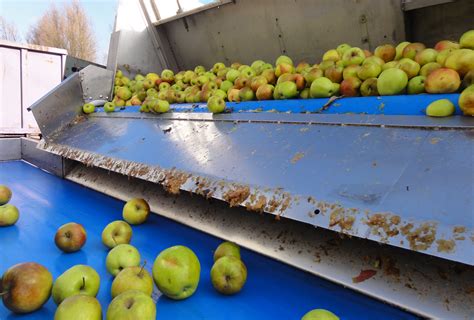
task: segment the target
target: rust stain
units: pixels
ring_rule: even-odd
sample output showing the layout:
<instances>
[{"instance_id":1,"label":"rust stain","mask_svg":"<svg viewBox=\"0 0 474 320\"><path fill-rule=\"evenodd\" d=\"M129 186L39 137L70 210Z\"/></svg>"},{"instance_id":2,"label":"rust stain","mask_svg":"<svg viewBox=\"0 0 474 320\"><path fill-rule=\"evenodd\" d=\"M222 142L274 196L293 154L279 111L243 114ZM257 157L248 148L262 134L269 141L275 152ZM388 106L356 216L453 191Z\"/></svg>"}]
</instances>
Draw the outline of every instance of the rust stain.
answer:
<instances>
[{"instance_id":1,"label":"rust stain","mask_svg":"<svg viewBox=\"0 0 474 320\"><path fill-rule=\"evenodd\" d=\"M467 229L463 226L456 226L454 227L453 228L453 233L464 233L466 230Z\"/></svg>"},{"instance_id":2,"label":"rust stain","mask_svg":"<svg viewBox=\"0 0 474 320\"><path fill-rule=\"evenodd\" d=\"M434 223L426 222L420 225L419 227L413 230L413 224L409 223L401 228L402 233L406 238L409 242L410 248L414 250L427 250L432 244L435 240L436 234L436 226Z\"/></svg>"},{"instance_id":3,"label":"rust stain","mask_svg":"<svg viewBox=\"0 0 474 320\"><path fill-rule=\"evenodd\" d=\"M291 161L292 164L294 164L303 158L305 154L301 152L297 152L290 161Z\"/></svg>"},{"instance_id":4,"label":"rust stain","mask_svg":"<svg viewBox=\"0 0 474 320\"><path fill-rule=\"evenodd\" d=\"M247 186L235 186L235 188L227 191L223 196L223 199L229 203L231 208L239 205L243 202L249 197L250 193L250 188Z\"/></svg>"},{"instance_id":5,"label":"rust stain","mask_svg":"<svg viewBox=\"0 0 474 320\"><path fill-rule=\"evenodd\" d=\"M430 143L434 145L440 142L442 140L439 138L432 138L430 141Z\"/></svg>"},{"instance_id":6,"label":"rust stain","mask_svg":"<svg viewBox=\"0 0 474 320\"><path fill-rule=\"evenodd\" d=\"M339 226L341 232L351 230L353 225L355 221L355 217L351 215L348 215L348 211L341 206L339 205L334 205L334 207L331 212L329 223L329 227L333 227L337 225Z\"/></svg>"},{"instance_id":7,"label":"rust stain","mask_svg":"<svg viewBox=\"0 0 474 320\"><path fill-rule=\"evenodd\" d=\"M245 204L246 207L248 211L253 211L261 213L263 212L266 206L267 202L267 200L265 196L264 195L260 195L256 201L253 199Z\"/></svg>"},{"instance_id":8,"label":"rust stain","mask_svg":"<svg viewBox=\"0 0 474 320\"><path fill-rule=\"evenodd\" d=\"M391 237L398 235L399 233L397 226L400 222L400 217L389 213L373 213L364 223L371 228L371 233L375 235L380 236L382 240L386 240Z\"/></svg>"},{"instance_id":9,"label":"rust stain","mask_svg":"<svg viewBox=\"0 0 474 320\"><path fill-rule=\"evenodd\" d=\"M454 251L455 247L455 242L452 240L438 239L436 242L438 246L437 249L438 252L443 252L450 253Z\"/></svg>"},{"instance_id":10,"label":"rust stain","mask_svg":"<svg viewBox=\"0 0 474 320\"><path fill-rule=\"evenodd\" d=\"M175 170L170 170L165 172L165 178L163 182L163 186L166 191L172 194L176 195L180 193L180 189L182 185L186 182L191 175L186 173Z\"/></svg>"}]
</instances>

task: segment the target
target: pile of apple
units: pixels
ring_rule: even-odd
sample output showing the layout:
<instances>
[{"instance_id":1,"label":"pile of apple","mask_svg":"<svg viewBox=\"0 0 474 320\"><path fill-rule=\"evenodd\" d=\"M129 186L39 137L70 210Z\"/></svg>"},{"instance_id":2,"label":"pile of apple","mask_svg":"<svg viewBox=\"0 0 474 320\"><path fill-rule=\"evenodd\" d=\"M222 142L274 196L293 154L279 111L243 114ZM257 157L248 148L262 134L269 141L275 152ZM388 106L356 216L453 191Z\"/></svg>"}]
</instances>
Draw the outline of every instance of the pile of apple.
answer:
<instances>
[{"instance_id":1,"label":"pile of apple","mask_svg":"<svg viewBox=\"0 0 474 320\"><path fill-rule=\"evenodd\" d=\"M193 103L206 102L210 111L216 113L224 111L226 101L234 102L256 100L306 98L325 98L333 96L342 96L347 97L431 93L448 93L457 92L474 84L474 29L463 34L458 42L447 40L440 41L432 48L426 48L424 44L403 42L395 46L388 44L380 45L372 52L348 45L342 44L324 54L320 63L312 65L306 62L301 62L295 67L292 59L287 56L281 56L276 59L275 65L257 59L250 66L237 63L227 66L223 63L217 63L208 71L202 66L198 66L192 70L181 71L176 74L168 69L162 70L161 75L150 73L145 76L138 74L131 80L118 70L115 77L114 99L104 106L105 112L113 112L117 106L141 105L140 111L161 113L169 111L171 103ZM433 116L445 116L454 113L454 105L446 99L427 109L427 114ZM466 115L474 115L473 89L466 91L459 100L459 106ZM86 104L83 109L87 113L94 112L94 105Z\"/></svg>"},{"instance_id":2,"label":"pile of apple","mask_svg":"<svg viewBox=\"0 0 474 320\"><path fill-rule=\"evenodd\" d=\"M139 251L131 245L132 231L131 225L137 225L146 222L150 213L150 207L144 199L132 199L126 203L123 209L123 220L112 221L102 231L102 242L110 250L106 258L106 269L114 278L111 288L112 301L107 308L106 319L156 319L156 305L151 297L155 283L160 292L172 299L179 300L189 297L196 291L200 277L200 262L192 250L180 245L168 248L159 253L154 262L151 276L145 268L145 262L142 263ZM56 320L66 319L70 320L79 319L102 320L102 308L96 297L100 287L100 276L93 267L86 265L76 265L67 270L55 280L46 267L34 262L27 262L12 266L5 272L0 280L0 295L5 306L15 313L29 313L37 310L43 306L51 296L58 306L55 315ZM228 295L238 293L245 284L247 277L247 269L240 257L240 248L234 243L224 242L214 252L214 264L210 272L213 285L218 292ZM87 234L83 226L72 221L59 227L55 235L54 242L58 248L67 253L76 252L86 244ZM0 211L0 222L9 221L3 225L13 225L18 217L18 209L14 215L9 211ZM10 200L12 193L6 186L0 186L0 203L4 205Z\"/></svg>"}]
</instances>

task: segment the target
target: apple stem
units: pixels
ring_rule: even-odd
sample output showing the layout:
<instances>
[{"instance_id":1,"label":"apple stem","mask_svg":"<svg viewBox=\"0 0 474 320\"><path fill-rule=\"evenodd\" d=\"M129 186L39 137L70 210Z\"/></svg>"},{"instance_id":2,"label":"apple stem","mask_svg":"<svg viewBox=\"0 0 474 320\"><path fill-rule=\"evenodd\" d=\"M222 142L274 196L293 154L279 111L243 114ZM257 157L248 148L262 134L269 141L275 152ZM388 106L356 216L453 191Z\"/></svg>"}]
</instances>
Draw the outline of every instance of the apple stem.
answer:
<instances>
[{"instance_id":1,"label":"apple stem","mask_svg":"<svg viewBox=\"0 0 474 320\"><path fill-rule=\"evenodd\" d=\"M85 277L82 277L83 283L82 288L85 288Z\"/></svg>"},{"instance_id":2,"label":"apple stem","mask_svg":"<svg viewBox=\"0 0 474 320\"><path fill-rule=\"evenodd\" d=\"M0 297L8 293L8 291L3 291L5 292L0 292Z\"/></svg>"},{"instance_id":3,"label":"apple stem","mask_svg":"<svg viewBox=\"0 0 474 320\"><path fill-rule=\"evenodd\" d=\"M145 266L146 264L146 260L145 260L142 265L142 266L138 275L139 276L141 277Z\"/></svg>"}]
</instances>

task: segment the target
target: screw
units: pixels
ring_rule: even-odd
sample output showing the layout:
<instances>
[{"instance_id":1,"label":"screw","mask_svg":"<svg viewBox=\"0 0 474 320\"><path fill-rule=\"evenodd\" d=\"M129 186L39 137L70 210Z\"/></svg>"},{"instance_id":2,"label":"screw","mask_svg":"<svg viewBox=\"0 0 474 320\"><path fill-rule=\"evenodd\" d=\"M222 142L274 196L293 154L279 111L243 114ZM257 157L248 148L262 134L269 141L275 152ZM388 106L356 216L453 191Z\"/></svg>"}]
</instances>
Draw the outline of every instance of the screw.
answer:
<instances>
[{"instance_id":1,"label":"screw","mask_svg":"<svg viewBox=\"0 0 474 320\"><path fill-rule=\"evenodd\" d=\"M360 18L360 23L362 23L362 24L367 22L367 19L365 15L361 15Z\"/></svg>"},{"instance_id":2,"label":"screw","mask_svg":"<svg viewBox=\"0 0 474 320\"><path fill-rule=\"evenodd\" d=\"M99 98L102 98L104 96L101 94L100 93Z\"/></svg>"}]
</instances>

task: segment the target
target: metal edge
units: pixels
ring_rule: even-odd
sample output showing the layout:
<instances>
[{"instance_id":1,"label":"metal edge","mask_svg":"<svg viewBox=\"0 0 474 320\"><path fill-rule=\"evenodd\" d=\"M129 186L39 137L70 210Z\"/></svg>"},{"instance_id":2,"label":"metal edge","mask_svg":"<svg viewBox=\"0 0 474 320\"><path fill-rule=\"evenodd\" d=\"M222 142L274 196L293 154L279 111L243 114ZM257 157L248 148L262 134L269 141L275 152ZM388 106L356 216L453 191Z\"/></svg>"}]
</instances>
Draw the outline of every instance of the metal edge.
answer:
<instances>
[{"instance_id":1,"label":"metal edge","mask_svg":"<svg viewBox=\"0 0 474 320\"><path fill-rule=\"evenodd\" d=\"M229 208L226 203L219 201L212 201L186 193L182 194L178 197L171 197L159 186L153 183L125 176L102 169L79 165L65 178L87 187L125 201L133 197L142 197L149 201L152 211L158 214L207 233L237 243L242 246L259 253L344 286L427 318L472 318L474 314L469 307L474 301L473 295L468 293L470 280L474 275L474 268L440 259L383 245L360 239L343 237L327 230L315 228L309 225L286 219L276 221L272 215L250 213L242 208ZM352 278L358 275L360 270L374 269L378 274L367 281L355 284Z\"/></svg>"}]
</instances>

